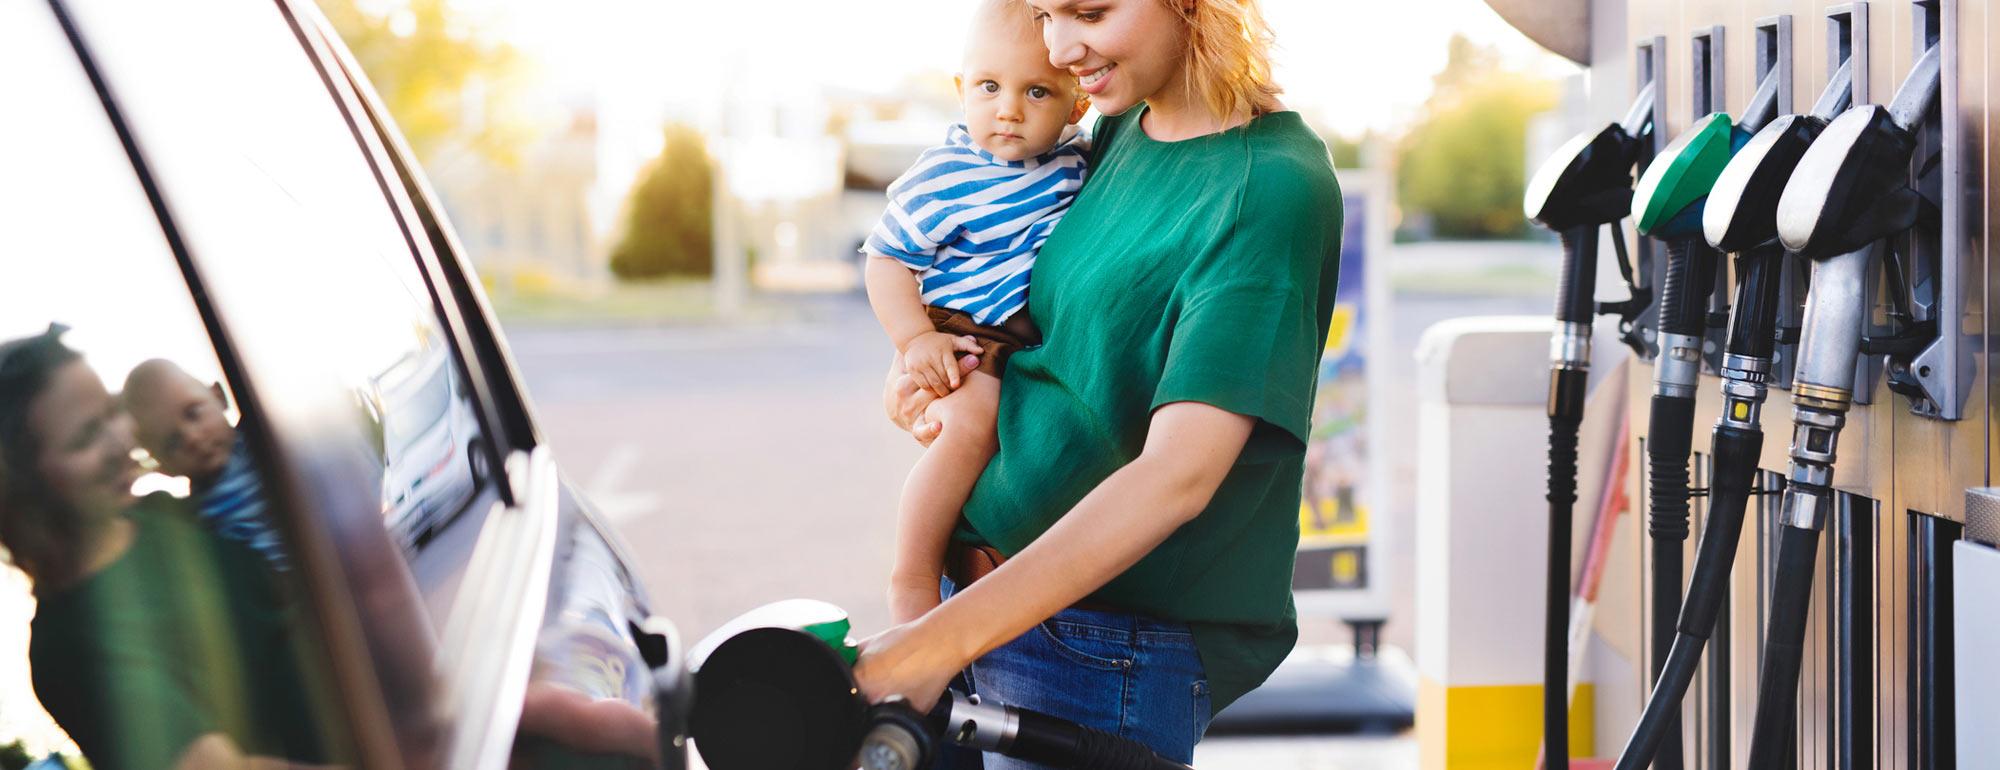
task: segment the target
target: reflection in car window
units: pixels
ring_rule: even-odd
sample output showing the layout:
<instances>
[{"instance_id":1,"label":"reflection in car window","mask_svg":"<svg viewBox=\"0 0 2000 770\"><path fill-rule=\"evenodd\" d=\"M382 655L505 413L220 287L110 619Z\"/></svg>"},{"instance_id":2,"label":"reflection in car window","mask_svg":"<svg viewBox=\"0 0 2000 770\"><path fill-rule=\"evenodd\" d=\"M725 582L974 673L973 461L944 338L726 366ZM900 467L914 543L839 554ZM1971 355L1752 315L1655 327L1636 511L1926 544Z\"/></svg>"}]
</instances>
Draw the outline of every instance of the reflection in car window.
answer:
<instances>
[{"instance_id":1,"label":"reflection in car window","mask_svg":"<svg viewBox=\"0 0 2000 770\"><path fill-rule=\"evenodd\" d=\"M443 533L478 517L463 516L492 476L482 428L447 334L405 234L348 123L275 6L200 2L193 6L79 7L98 44L146 63L116 68L121 106L127 108L201 266L209 293L232 325L287 340L287 359L274 361L267 350L249 353L253 371L272 374L274 389L318 392L330 382L346 392L380 462L379 492L384 523L411 559L420 589L432 596L457 573L416 557L436 543L469 550L476 526L444 543ZM193 14L213 14L214 23L238 29L228 46L182 46L153 31L182 28Z\"/></svg>"},{"instance_id":2,"label":"reflection in car window","mask_svg":"<svg viewBox=\"0 0 2000 770\"><path fill-rule=\"evenodd\" d=\"M320 638L301 600L280 520L240 431L255 417L241 412L162 230L101 107L46 5L10 3L0 5L0 72L0 99L36 119L9 122L0 149L0 300L0 746L16 742L32 754L82 755L95 769L235 767L247 756L319 764L345 762Z\"/></svg>"}]
</instances>

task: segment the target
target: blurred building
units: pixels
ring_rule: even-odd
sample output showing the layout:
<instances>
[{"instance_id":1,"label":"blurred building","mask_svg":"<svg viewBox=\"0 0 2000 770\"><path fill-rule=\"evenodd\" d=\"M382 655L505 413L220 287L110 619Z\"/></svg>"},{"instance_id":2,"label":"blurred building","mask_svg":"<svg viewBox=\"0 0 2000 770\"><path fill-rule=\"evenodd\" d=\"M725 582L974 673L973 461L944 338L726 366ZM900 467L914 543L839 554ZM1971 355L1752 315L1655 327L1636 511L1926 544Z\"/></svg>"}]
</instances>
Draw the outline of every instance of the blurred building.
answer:
<instances>
[{"instance_id":1,"label":"blurred building","mask_svg":"<svg viewBox=\"0 0 2000 770\"><path fill-rule=\"evenodd\" d=\"M592 209L592 193L599 176L599 129L595 104L570 105L566 121L526 143L511 160L498 160L463 143L446 146L425 164L432 181L467 250L481 272L490 277L535 274L566 280L594 282L608 279L608 237L596 223L605 220Z\"/></svg>"}]
</instances>

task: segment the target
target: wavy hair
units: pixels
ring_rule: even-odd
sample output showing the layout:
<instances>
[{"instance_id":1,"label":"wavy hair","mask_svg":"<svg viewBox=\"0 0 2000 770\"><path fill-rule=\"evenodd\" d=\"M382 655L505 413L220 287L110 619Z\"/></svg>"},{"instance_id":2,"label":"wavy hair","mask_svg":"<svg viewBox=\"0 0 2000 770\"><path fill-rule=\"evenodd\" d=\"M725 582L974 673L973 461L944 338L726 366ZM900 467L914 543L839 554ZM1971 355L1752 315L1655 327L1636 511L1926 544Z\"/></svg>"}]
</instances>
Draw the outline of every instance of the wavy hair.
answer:
<instances>
[{"instance_id":1,"label":"wavy hair","mask_svg":"<svg viewBox=\"0 0 2000 770\"><path fill-rule=\"evenodd\" d=\"M1258 114L1277 110L1280 89L1274 81L1270 56L1274 36L1256 0L1160 0L1187 25L1189 52L1183 70L1183 90L1217 116L1226 119L1237 114Z\"/></svg>"}]
</instances>

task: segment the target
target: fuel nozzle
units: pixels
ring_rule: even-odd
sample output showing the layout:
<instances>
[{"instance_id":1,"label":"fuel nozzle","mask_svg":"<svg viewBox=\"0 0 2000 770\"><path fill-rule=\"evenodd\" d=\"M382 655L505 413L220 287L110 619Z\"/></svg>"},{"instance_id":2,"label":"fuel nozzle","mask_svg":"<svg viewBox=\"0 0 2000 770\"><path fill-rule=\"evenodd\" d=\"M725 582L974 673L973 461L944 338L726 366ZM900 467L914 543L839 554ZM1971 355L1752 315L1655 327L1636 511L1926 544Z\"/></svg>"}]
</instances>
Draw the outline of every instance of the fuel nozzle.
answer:
<instances>
[{"instance_id":1,"label":"fuel nozzle","mask_svg":"<svg viewBox=\"0 0 2000 770\"><path fill-rule=\"evenodd\" d=\"M930 713L920 713L898 698L871 705L852 674L857 655L846 613L832 604L809 600L789 600L757 608L725 624L691 650L695 695L689 734L706 765L714 770L850 770L858 763L870 770L925 770L941 744L954 743L1054 766L1119 770L1191 770L1187 765L1158 756L1143 744L1040 713L948 692Z\"/></svg>"},{"instance_id":2,"label":"fuel nozzle","mask_svg":"<svg viewBox=\"0 0 2000 770\"><path fill-rule=\"evenodd\" d=\"M1624 121L1580 134L1563 145L1532 177L1523 197L1526 218L1555 231L1562 242L1563 261L1558 280L1554 332L1551 338L1547 499L1550 510L1545 588L1543 737L1544 757L1551 766L1568 762L1568 614L1571 523L1576 495L1577 432L1583 415L1591 347L1591 324L1599 309L1594 297L1599 228L1611 223L1630 299L1605 307L1618 313L1630 336L1633 320L1651 297L1634 279L1634 270L1625 258L1622 235L1615 223L1630 210L1632 167L1654 123L1655 86L1648 84L1638 95ZM1645 346L1634 335L1626 340L1638 350Z\"/></svg>"},{"instance_id":3,"label":"fuel nozzle","mask_svg":"<svg viewBox=\"0 0 2000 770\"><path fill-rule=\"evenodd\" d=\"M1838 440L1855 386L1855 357L1859 354L1868 307L1864 289L1874 243L1914 225L1923 199L1908 185L1909 167L1916 145L1914 130L1936 107L1939 78L1939 51L1934 45L1918 58L1890 106L1864 105L1851 108L1831 122L1801 158L1780 199L1776 214L1778 235L1786 247L1815 260L1794 384L1794 421L1790 481L1781 503L1778 568L1772 584L1757 707L1750 746L1751 767L1778 766L1790 750L1789 727L1793 716L1819 532L1831 501Z\"/></svg>"},{"instance_id":4,"label":"fuel nozzle","mask_svg":"<svg viewBox=\"0 0 2000 770\"><path fill-rule=\"evenodd\" d=\"M1852 251L1915 224L1922 198L1909 184L1909 165L1916 146L1915 128L1935 109L1939 75L1939 52L1934 45L1919 58L1891 105L1862 105L1848 110L1835 119L1803 155L1777 206L1776 221L1779 234L1788 249L1814 259Z\"/></svg>"}]
</instances>

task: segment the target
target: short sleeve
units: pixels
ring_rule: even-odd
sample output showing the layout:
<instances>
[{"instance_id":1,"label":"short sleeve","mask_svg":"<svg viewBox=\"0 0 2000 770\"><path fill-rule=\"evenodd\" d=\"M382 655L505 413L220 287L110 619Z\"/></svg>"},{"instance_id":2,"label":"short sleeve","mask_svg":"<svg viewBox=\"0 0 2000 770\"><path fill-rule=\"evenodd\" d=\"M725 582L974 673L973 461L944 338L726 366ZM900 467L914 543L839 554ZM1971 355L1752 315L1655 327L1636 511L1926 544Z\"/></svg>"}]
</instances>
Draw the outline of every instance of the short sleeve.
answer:
<instances>
[{"instance_id":1,"label":"short sleeve","mask_svg":"<svg viewBox=\"0 0 2000 770\"><path fill-rule=\"evenodd\" d=\"M865 241L861 251L871 256L895 259L912 270L920 271L934 266L941 244L950 242L960 229L959 219L962 207L954 204L954 195L963 193L956 174L984 164L961 148L946 145L928 149L920 155L917 161L887 188L888 201L883 215Z\"/></svg>"},{"instance_id":2,"label":"short sleeve","mask_svg":"<svg viewBox=\"0 0 2000 770\"><path fill-rule=\"evenodd\" d=\"M1188 401L1203 403L1260 420L1246 454L1255 449L1294 450L1303 448L1307 440L1319 347L1311 296L1280 275L1266 280L1249 279L1205 287L1188 297L1174 323L1163 372L1152 406L1154 410L1169 403Z\"/></svg>"},{"instance_id":3,"label":"short sleeve","mask_svg":"<svg viewBox=\"0 0 2000 770\"><path fill-rule=\"evenodd\" d=\"M912 270L925 270L934 264L941 239L932 237L918 222L916 216L895 193L892 188L889 202L879 222L866 239L862 250L872 257L892 258Z\"/></svg>"},{"instance_id":4,"label":"short sleeve","mask_svg":"<svg viewBox=\"0 0 2000 770\"><path fill-rule=\"evenodd\" d=\"M1161 377L1151 408L1182 401L1200 402L1260 420L1243 458L1253 462L1281 453L1302 451L1309 438L1318 364L1327 334L1337 277L1342 211L1330 167L1288 162L1254 168L1233 225L1181 279L1169 308L1171 331Z\"/></svg>"}]
</instances>

